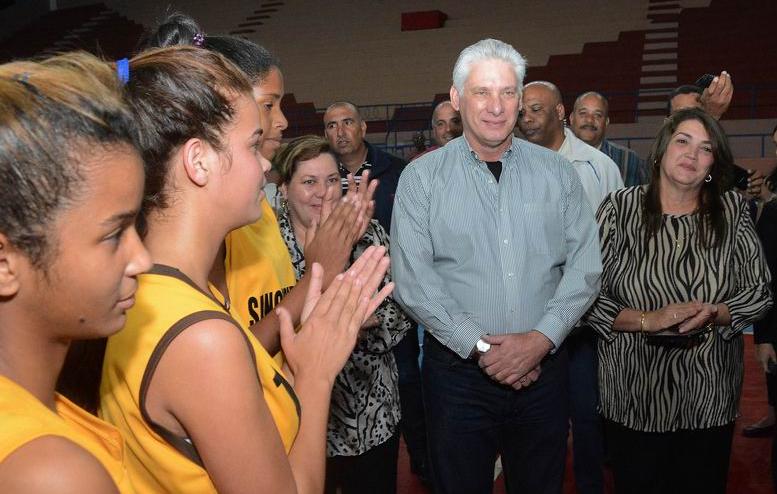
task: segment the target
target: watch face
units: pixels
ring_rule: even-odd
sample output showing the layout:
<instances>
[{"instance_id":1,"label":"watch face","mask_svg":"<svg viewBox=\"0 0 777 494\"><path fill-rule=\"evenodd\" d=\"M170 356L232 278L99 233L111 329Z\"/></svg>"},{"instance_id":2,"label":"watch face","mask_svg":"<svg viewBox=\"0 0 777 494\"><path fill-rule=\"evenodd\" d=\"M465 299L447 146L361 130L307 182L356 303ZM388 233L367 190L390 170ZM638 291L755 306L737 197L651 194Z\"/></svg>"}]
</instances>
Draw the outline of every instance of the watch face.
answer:
<instances>
[{"instance_id":1,"label":"watch face","mask_svg":"<svg viewBox=\"0 0 777 494\"><path fill-rule=\"evenodd\" d=\"M491 345L483 340L479 339L476 344L476 347L479 352L484 353L489 351L491 347Z\"/></svg>"}]
</instances>

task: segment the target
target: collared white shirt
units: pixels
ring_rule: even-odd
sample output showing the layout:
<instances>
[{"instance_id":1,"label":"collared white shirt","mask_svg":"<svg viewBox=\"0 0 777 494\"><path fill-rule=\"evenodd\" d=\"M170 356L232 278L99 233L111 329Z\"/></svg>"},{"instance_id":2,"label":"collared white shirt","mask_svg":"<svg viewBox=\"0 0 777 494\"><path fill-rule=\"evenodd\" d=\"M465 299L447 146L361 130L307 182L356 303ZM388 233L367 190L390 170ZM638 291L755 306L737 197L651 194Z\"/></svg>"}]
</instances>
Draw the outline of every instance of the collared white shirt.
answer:
<instances>
[{"instance_id":1,"label":"collared white shirt","mask_svg":"<svg viewBox=\"0 0 777 494\"><path fill-rule=\"evenodd\" d=\"M565 140L557 152L571 162L579 177L585 193L594 214L603 200L610 192L625 187L618 167L613 160L600 151L576 137L570 129L565 126L564 130Z\"/></svg>"}]
</instances>

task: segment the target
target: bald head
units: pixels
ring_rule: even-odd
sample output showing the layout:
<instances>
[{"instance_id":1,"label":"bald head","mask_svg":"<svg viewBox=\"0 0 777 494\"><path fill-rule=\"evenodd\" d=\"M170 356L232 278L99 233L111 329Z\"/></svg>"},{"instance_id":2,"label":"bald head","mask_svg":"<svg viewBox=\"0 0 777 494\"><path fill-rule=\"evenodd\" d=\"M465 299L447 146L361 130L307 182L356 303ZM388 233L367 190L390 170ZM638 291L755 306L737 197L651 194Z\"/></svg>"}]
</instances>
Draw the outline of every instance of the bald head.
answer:
<instances>
[{"instance_id":1,"label":"bald head","mask_svg":"<svg viewBox=\"0 0 777 494\"><path fill-rule=\"evenodd\" d=\"M550 100L553 105L562 104L562 96L558 87L554 84L548 81L534 81L524 86L524 91L529 88L535 88L534 91L545 91L549 94Z\"/></svg>"},{"instance_id":2,"label":"bald head","mask_svg":"<svg viewBox=\"0 0 777 494\"><path fill-rule=\"evenodd\" d=\"M334 110L339 109L344 109L357 119L358 122L362 122L358 108L353 103L346 101L339 101L333 103L329 105L325 111L325 115L324 119L326 124L326 115Z\"/></svg>"},{"instance_id":3,"label":"bald head","mask_svg":"<svg viewBox=\"0 0 777 494\"><path fill-rule=\"evenodd\" d=\"M576 100L572 111L569 118L570 128L577 137L592 146L599 147L605 136L606 128L609 122L608 113L608 102L601 94L593 91L589 91L580 95Z\"/></svg>"},{"instance_id":4,"label":"bald head","mask_svg":"<svg viewBox=\"0 0 777 494\"><path fill-rule=\"evenodd\" d=\"M462 134L462 124L459 112L454 109L450 101L443 101L436 106L433 112L432 119L432 127L433 139L438 146L442 146L451 140Z\"/></svg>"},{"instance_id":5,"label":"bald head","mask_svg":"<svg viewBox=\"0 0 777 494\"><path fill-rule=\"evenodd\" d=\"M559 149L564 139L564 128L563 124L565 113L560 91L554 84L546 81L534 81L524 87L522 99L523 107L518 123L519 128L528 141L556 151Z\"/></svg>"},{"instance_id":6,"label":"bald head","mask_svg":"<svg viewBox=\"0 0 777 494\"><path fill-rule=\"evenodd\" d=\"M354 104L346 101L340 101L330 105L324 113L324 124L326 137L339 159L347 164L351 161L357 162L363 159L366 152L366 146L364 142L367 127L365 122L361 119L358 109Z\"/></svg>"}]
</instances>

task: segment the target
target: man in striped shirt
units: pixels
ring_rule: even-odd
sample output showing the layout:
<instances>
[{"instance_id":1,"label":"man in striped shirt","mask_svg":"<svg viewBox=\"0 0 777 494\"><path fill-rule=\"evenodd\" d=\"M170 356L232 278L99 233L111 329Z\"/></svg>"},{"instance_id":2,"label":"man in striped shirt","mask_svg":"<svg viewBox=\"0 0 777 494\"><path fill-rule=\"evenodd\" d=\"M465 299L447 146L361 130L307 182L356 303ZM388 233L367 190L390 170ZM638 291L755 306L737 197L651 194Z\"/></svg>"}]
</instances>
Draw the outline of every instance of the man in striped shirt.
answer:
<instances>
[{"instance_id":1,"label":"man in striped shirt","mask_svg":"<svg viewBox=\"0 0 777 494\"><path fill-rule=\"evenodd\" d=\"M394 208L392 230L392 274L396 283L395 298L426 329L423 380L430 454L435 485L439 493L491 493L492 487L495 455L501 454L508 492L537 493L561 493L568 423L567 386L567 358L564 339L598 294L601 265L597 230L578 175L559 154L511 136L520 110L525 61L509 44L488 38L463 50L454 68L451 101L462 117L464 135L410 163L400 178Z\"/></svg>"},{"instance_id":2,"label":"man in striped shirt","mask_svg":"<svg viewBox=\"0 0 777 494\"><path fill-rule=\"evenodd\" d=\"M606 139L606 131L609 124L609 107L607 99L597 92L589 91L578 96L569 117L570 128L579 139L610 157L618 165L625 186L635 186L648 182L649 172L645 163L635 151L618 145Z\"/></svg>"}]
</instances>

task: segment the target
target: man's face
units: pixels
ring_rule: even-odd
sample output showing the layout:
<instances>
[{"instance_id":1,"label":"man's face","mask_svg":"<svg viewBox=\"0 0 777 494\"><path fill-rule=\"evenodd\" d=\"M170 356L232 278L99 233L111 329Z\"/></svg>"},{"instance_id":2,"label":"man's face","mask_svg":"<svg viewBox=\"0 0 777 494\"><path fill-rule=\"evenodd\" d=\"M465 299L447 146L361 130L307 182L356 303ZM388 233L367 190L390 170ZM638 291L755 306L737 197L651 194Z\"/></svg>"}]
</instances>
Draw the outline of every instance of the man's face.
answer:
<instances>
[{"instance_id":1,"label":"man's face","mask_svg":"<svg viewBox=\"0 0 777 494\"><path fill-rule=\"evenodd\" d=\"M700 95L696 93L690 93L686 94L679 94L673 97L670 102L670 113L673 114L681 109L692 108L701 108L702 106Z\"/></svg>"},{"instance_id":2,"label":"man's face","mask_svg":"<svg viewBox=\"0 0 777 494\"><path fill-rule=\"evenodd\" d=\"M544 86L538 84L524 87L522 116L518 121L519 128L528 141L549 148L557 138L559 133L563 133L563 122L558 114L558 109L551 90Z\"/></svg>"},{"instance_id":3,"label":"man's face","mask_svg":"<svg viewBox=\"0 0 777 494\"><path fill-rule=\"evenodd\" d=\"M479 154L495 150L511 137L520 106L520 93L515 72L511 65L501 60L483 60L472 65L461 93L454 86L451 90L451 101L454 108L459 110L462 118L463 128L470 145Z\"/></svg>"},{"instance_id":4,"label":"man's face","mask_svg":"<svg viewBox=\"0 0 777 494\"><path fill-rule=\"evenodd\" d=\"M364 145L364 137L366 133L366 125L355 111L351 108L347 106L338 106L326 112L324 116L325 131L326 137L335 153L341 156L348 155L361 150Z\"/></svg>"},{"instance_id":5,"label":"man's face","mask_svg":"<svg viewBox=\"0 0 777 494\"><path fill-rule=\"evenodd\" d=\"M461 118L458 112L454 109L450 103L445 104L441 104L437 109L433 118L433 137L436 144L442 146L451 140L462 134L462 125Z\"/></svg>"},{"instance_id":6,"label":"man's face","mask_svg":"<svg viewBox=\"0 0 777 494\"><path fill-rule=\"evenodd\" d=\"M592 146L598 147L604 138L608 120L604 103L600 98L594 95L590 95L581 99L578 104L570 115L570 126L575 135L582 140Z\"/></svg>"}]
</instances>

